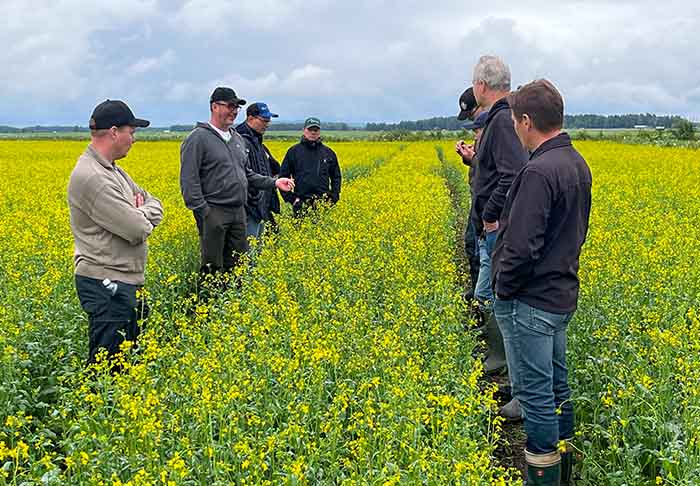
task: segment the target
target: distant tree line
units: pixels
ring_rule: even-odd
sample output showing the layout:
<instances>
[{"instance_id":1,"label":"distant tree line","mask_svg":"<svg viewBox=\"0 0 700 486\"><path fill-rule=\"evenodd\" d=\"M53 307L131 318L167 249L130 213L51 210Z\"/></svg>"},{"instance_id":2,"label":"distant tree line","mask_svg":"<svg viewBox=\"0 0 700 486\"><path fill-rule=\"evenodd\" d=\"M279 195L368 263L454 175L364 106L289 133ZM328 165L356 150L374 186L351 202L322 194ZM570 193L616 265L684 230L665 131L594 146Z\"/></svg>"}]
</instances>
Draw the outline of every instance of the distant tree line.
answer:
<instances>
[{"instance_id":1,"label":"distant tree line","mask_svg":"<svg viewBox=\"0 0 700 486\"><path fill-rule=\"evenodd\" d=\"M679 116L660 116L647 113L645 114L608 115L583 114L565 115L565 127L579 129L583 128L593 129L634 128L638 126L673 128L678 127L685 119ZM427 131L446 130L451 131L460 130L465 122L457 120L455 116L449 117L436 117L412 121L403 121L396 123L372 122L368 123L363 127L355 127L343 122L323 122L323 130L334 131L347 131L354 130L403 132L404 131ZM0 125L0 133L62 132L81 132L88 131L88 127L74 126L36 126L20 128ZM303 127L303 121L296 122L274 122L269 126L268 131L301 131ZM153 131L169 130L175 132L190 132L195 126L191 124L184 125L172 125L168 127L150 127L144 130Z\"/></svg>"},{"instance_id":2,"label":"distant tree line","mask_svg":"<svg viewBox=\"0 0 700 486\"><path fill-rule=\"evenodd\" d=\"M648 114L604 115L585 114L565 115L564 124L566 128L589 128L593 129L616 128L633 128L640 125L651 127L662 126L666 128L676 127L684 118L677 116L659 116L647 113ZM414 121L402 121L398 123L367 123L365 129L369 131L412 131L435 130L459 130L465 122L460 121L455 117L435 117Z\"/></svg>"}]
</instances>

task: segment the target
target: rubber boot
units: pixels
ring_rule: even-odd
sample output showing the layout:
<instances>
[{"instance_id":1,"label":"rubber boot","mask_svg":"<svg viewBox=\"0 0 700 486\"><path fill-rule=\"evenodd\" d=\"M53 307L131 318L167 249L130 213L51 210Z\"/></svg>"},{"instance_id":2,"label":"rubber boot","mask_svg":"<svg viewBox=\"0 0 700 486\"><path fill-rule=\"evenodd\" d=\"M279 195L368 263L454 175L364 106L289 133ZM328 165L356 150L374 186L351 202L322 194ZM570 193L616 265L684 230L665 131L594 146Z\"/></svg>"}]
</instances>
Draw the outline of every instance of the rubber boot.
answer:
<instances>
[{"instance_id":1,"label":"rubber boot","mask_svg":"<svg viewBox=\"0 0 700 486\"><path fill-rule=\"evenodd\" d=\"M576 461L574 460L576 459L574 451L572 446L567 440L566 444L566 448L565 452L561 453L561 478L560 482L561 486L573 486L573 467Z\"/></svg>"},{"instance_id":2,"label":"rubber boot","mask_svg":"<svg viewBox=\"0 0 700 486\"><path fill-rule=\"evenodd\" d=\"M499 328L495 317L492 313L488 313L485 327L485 336L487 348L486 354L486 358L484 362L484 372L487 374L495 374L504 370L506 366L506 359L503 338Z\"/></svg>"},{"instance_id":3,"label":"rubber boot","mask_svg":"<svg viewBox=\"0 0 700 486\"><path fill-rule=\"evenodd\" d=\"M520 421L523 419L522 415L522 411L519 400L517 398L513 398L499 410L499 415L505 418L509 421Z\"/></svg>"},{"instance_id":4,"label":"rubber boot","mask_svg":"<svg viewBox=\"0 0 700 486\"><path fill-rule=\"evenodd\" d=\"M561 460L560 453L556 451L550 453L540 454L535 454L525 450L525 457L527 465L527 486L560 486L561 468Z\"/></svg>"}]
</instances>

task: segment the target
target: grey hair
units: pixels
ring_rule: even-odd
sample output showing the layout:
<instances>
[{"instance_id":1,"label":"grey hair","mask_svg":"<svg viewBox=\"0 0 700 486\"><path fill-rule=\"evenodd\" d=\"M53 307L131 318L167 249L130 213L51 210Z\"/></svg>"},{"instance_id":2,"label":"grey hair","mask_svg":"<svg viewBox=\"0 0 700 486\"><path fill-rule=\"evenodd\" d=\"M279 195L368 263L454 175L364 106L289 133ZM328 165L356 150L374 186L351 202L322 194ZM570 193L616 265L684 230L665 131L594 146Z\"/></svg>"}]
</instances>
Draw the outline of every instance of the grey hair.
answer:
<instances>
[{"instance_id":1,"label":"grey hair","mask_svg":"<svg viewBox=\"0 0 700 486\"><path fill-rule=\"evenodd\" d=\"M504 63L502 59L496 56L486 55L479 58L478 64L474 67L473 76L473 82L483 81L487 87L493 90L504 91L510 91L511 85L511 75L508 66Z\"/></svg>"}]
</instances>

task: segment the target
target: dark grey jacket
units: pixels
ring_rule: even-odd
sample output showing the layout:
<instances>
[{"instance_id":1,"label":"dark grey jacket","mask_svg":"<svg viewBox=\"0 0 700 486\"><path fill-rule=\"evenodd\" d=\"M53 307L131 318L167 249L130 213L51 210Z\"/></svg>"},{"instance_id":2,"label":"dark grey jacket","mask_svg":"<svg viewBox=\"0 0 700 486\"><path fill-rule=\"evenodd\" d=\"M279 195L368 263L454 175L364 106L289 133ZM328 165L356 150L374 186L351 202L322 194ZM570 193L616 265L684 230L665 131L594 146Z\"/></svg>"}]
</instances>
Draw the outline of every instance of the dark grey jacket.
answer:
<instances>
[{"instance_id":1,"label":"dark grey jacket","mask_svg":"<svg viewBox=\"0 0 700 486\"><path fill-rule=\"evenodd\" d=\"M180 183L183 198L188 208L203 215L207 213L210 204L221 206L231 206L235 207L245 205L249 186L264 190L275 188L275 178L259 175L247 168L247 155L243 138L234 130L230 130L232 137L228 143L207 123L198 123L181 145L181 160Z\"/></svg>"},{"instance_id":2,"label":"dark grey jacket","mask_svg":"<svg viewBox=\"0 0 700 486\"><path fill-rule=\"evenodd\" d=\"M490 110L480 140L477 154L478 164L472 164L474 171L472 179L472 204L471 219L479 236L483 230L483 220L490 222L498 221L506 199L506 195L516 175L525 164L528 159L527 153L521 144L514 129L510 108L505 97L494 104Z\"/></svg>"}]
</instances>

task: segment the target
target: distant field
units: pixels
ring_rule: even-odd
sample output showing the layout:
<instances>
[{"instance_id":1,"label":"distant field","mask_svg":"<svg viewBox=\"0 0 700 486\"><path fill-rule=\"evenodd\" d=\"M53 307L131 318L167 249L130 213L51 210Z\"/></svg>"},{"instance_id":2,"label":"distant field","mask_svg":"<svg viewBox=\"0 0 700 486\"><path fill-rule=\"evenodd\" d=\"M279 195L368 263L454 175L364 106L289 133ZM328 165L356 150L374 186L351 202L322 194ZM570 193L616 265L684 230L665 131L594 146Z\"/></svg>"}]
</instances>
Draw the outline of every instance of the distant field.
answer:
<instances>
[{"instance_id":1,"label":"distant field","mask_svg":"<svg viewBox=\"0 0 700 486\"><path fill-rule=\"evenodd\" d=\"M74 140L85 140L89 139L89 132L38 132L16 133L0 133L0 139L12 140L21 139ZM182 139L190 132L174 131L140 131L137 132L137 138L143 140L177 140ZM343 130L333 131L329 130L322 133L326 138L354 140L364 139L381 134L383 132L357 131L352 130L342 131ZM266 138L276 138L293 139L301 136L301 131L290 130L272 131L267 131Z\"/></svg>"}]
</instances>

